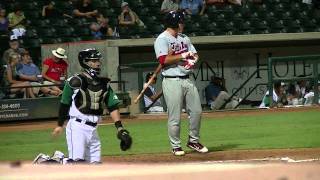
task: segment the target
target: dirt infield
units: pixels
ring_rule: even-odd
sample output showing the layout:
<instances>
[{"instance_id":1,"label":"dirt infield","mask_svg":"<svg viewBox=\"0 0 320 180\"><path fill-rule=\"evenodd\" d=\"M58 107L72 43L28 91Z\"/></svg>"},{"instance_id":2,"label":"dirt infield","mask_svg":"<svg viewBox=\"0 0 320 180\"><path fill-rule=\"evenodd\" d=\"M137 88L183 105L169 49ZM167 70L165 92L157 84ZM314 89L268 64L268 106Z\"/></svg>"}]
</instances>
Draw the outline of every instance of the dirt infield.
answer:
<instances>
[{"instance_id":1,"label":"dirt infield","mask_svg":"<svg viewBox=\"0 0 320 180\"><path fill-rule=\"evenodd\" d=\"M129 179L134 180L165 180L169 179L176 180L212 179L227 180L237 179L238 180L258 179L271 180L304 180L302 179L316 180L320 179L320 165L315 163L235 163L204 162L200 163L189 163L167 164L130 164L112 163L101 165L37 165L23 164L19 166L0 165L0 179L30 179L34 180L53 179L108 179L125 180Z\"/></svg>"}]
</instances>

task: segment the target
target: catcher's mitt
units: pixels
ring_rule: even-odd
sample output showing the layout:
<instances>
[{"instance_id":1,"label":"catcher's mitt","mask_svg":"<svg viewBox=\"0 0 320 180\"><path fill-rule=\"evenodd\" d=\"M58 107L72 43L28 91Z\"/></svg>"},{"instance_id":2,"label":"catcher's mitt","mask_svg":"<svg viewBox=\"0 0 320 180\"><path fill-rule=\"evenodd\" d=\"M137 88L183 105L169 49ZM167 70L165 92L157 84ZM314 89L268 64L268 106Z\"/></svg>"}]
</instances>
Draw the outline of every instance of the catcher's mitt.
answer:
<instances>
[{"instance_id":1,"label":"catcher's mitt","mask_svg":"<svg viewBox=\"0 0 320 180\"><path fill-rule=\"evenodd\" d=\"M132 144L132 140L131 136L130 136L128 131L124 129L122 129L119 131L118 132L117 136L120 141L120 147L122 151L126 151L126 150L130 149L130 148Z\"/></svg>"}]
</instances>

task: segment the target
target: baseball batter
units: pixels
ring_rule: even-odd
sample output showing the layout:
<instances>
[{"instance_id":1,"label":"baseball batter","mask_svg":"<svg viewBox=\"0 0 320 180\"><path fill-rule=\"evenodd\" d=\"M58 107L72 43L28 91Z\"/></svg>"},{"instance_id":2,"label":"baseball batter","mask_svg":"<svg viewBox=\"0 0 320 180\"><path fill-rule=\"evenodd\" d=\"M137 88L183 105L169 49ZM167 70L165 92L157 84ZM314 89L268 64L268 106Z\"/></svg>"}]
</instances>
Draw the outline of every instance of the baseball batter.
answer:
<instances>
[{"instance_id":1,"label":"baseball batter","mask_svg":"<svg viewBox=\"0 0 320 180\"><path fill-rule=\"evenodd\" d=\"M168 108L168 132L169 138L172 148L172 153L177 156L181 156L186 155L181 146L180 133L180 125L181 111L184 103L185 103L187 112L189 115L189 139L186 146L200 153L205 153L209 150L199 142L199 135L201 116L202 111L200 99L197 88L189 76L192 71L193 67L199 58L196 50L187 36L179 32L179 27L183 29L183 13L172 11L165 16L166 30L159 35L154 43L154 47L157 59L163 66L162 72L163 80L162 85L164 97Z\"/></svg>"},{"instance_id":2,"label":"baseball batter","mask_svg":"<svg viewBox=\"0 0 320 180\"><path fill-rule=\"evenodd\" d=\"M126 150L131 147L132 139L130 136L128 131L124 129L120 120L120 116L118 108L119 101L118 98L109 85L110 79L101 77L99 76L101 63L100 61L101 57L100 52L95 49L85 49L78 53L78 59L83 71L69 78L65 84L61 100L59 114L58 126L54 129L53 133L54 137L62 132L64 122L69 116L69 121L66 127L66 136L68 148L69 162L74 163L80 162L97 163L101 163L101 145L97 130L97 125L101 117L104 108L107 108L114 122L118 132L117 136L121 141L120 146L122 150Z\"/></svg>"}]
</instances>

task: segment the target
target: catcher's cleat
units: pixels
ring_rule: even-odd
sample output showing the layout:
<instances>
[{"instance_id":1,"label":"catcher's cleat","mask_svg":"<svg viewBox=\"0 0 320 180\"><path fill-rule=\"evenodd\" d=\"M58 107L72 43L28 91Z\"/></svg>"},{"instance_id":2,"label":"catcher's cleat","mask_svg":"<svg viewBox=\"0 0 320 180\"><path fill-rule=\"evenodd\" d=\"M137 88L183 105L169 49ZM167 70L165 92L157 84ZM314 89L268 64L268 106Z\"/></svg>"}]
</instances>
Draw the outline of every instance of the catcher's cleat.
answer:
<instances>
[{"instance_id":1,"label":"catcher's cleat","mask_svg":"<svg viewBox=\"0 0 320 180\"><path fill-rule=\"evenodd\" d=\"M33 164L40 164L49 160L50 160L50 156L46 155L42 153L41 153L39 154L38 154L36 158L33 160Z\"/></svg>"},{"instance_id":2,"label":"catcher's cleat","mask_svg":"<svg viewBox=\"0 0 320 180\"><path fill-rule=\"evenodd\" d=\"M181 147L177 148L172 149L172 151L173 155L178 156L184 156L185 154L185 153L182 149Z\"/></svg>"},{"instance_id":3,"label":"catcher's cleat","mask_svg":"<svg viewBox=\"0 0 320 180\"><path fill-rule=\"evenodd\" d=\"M208 151L207 147L203 146L202 144L198 142L196 143L188 142L187 144L187 148L188 147L200 153L207 153Z\"/></svg>"}]
</instances>

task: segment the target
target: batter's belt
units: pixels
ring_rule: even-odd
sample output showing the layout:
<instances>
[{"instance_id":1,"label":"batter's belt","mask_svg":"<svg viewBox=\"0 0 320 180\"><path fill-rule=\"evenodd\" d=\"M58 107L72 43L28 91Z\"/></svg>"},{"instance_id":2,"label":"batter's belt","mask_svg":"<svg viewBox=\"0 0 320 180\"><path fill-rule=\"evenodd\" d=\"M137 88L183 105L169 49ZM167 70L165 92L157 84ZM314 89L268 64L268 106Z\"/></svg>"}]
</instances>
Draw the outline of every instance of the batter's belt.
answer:
<instances>
[{"instance_id":1,"label":"batter's belt","mask_svg":"<svg viewBox=\"0 0 320 180\"><path fill-rule=\"evenodd\" d=\"M176 78L185 79L189 79L189 75L184 75L186 76L162 76L165 78Z\"/></svg>"}]
</instances>

